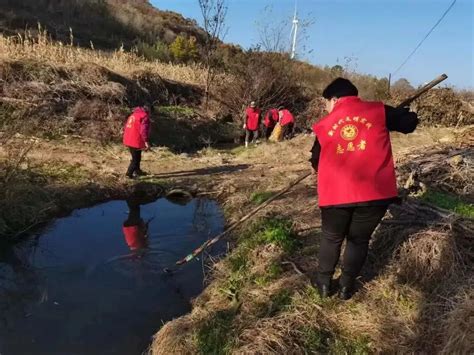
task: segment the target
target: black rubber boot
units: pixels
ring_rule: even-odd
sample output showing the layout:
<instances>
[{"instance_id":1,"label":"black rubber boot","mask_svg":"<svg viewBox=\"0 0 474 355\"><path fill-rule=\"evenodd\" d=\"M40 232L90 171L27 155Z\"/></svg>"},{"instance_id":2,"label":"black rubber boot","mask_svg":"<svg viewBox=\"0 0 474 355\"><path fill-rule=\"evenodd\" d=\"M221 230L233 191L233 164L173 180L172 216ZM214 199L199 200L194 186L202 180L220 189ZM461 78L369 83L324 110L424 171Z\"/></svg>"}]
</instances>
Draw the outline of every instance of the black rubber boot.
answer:
<instances>
[{"instance_id":1,"label":"black rubber boot","mask_svg":"<svg viewBox=\"0 0 474 355\"><path fill-rule=\"evenodd\" d=\"M325 284L321 284L317 283L317 287L321 298L326 298L330 296L330 285Z\"/></svg>"},{"instance_id":2,"label":"black rubber boot","mask_svg":"<svg viewBox=\"0 0 474 355\"><path fill-rule=\"evenodd\" d=\"M354 288L355 280L354 278L343 274L339 282L340 287L339 288L338 297L342 300L347 300L351 298L354 292Z\"/></svg>"},{"instance_id":3,"label":"black rubber boot","mask_svg":"<svg viewBox=\"0 0 474 355\"><path fill-rule=\"evenodd\" d=\"M338 293L338 297L342 300L348 300L352 297L353 293L353 287L347 286L341 286Z\"/></svg>"}]
</instances>

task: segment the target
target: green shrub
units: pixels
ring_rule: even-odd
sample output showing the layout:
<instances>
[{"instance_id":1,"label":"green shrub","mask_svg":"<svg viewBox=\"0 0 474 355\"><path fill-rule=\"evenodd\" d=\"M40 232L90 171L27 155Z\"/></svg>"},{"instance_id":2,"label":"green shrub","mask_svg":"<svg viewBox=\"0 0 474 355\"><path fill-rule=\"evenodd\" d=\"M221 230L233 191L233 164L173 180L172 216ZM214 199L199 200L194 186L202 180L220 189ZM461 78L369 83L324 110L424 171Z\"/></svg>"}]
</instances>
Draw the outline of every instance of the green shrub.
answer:
<instances>
[{"instance_id":1,"label":"green shrub","mask_svg":"<svg viewBox=\"0 0 474 355\"><path fill-rule=\"evenodd\" d=\"M191 36L192 37L187 38L183 35L178 35L170 46L169 48L171 53L176 61L185 63L187 62L194 61L198 58L199 54L196 42L196 38Z\"/></svg>"},{"instance_id":2,"label":"green shrub","mask_svg":"<svg viewBox=\"0 0 474 355\"><path fill-rule=\"evenodd\" d=\"M425 201L434 205L457 213L462 216L470 218L474 218L474 204L470 203L464 202L460 197L437 191L428 190L421 198Z\"/></svg>"},{"instance_id":3,"label":"green shrub","mask_svg":"<svg viewBox=\"0 0 474 355\"><path fill-rule=\"evenodd\" d=\"M236 313L234 310L222 310L224 311L219 311L211 318L206 321L197 334L197 341L199 353L207 355L211 354L215 355L220 354L229 354L232 346L232 336L231 338L232 323Z\"/></svg>"}]
</instances>

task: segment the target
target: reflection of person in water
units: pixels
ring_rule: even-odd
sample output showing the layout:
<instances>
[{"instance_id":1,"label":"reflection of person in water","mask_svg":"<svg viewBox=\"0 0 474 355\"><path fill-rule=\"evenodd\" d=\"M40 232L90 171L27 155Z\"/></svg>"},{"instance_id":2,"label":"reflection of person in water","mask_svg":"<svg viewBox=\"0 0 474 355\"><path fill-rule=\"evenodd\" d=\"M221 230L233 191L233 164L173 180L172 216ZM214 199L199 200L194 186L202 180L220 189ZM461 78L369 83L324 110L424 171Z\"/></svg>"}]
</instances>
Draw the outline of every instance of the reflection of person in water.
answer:
<instances>
[{"instance_id":1,"label":"reflection of person in water","mask_svg":"<svg viewBox=\"0 0 474 355\"><path fill-rule=\"evenodd\" d=\"M124 221L123 226L123 233L125 237L126 242L129 248L133 251L142 249L147 247L148 235L148 223L143 220L140 215L140 204L136 201L130 198L127 203L129 210L128 218Z\"/></svg>"}]
</instances>

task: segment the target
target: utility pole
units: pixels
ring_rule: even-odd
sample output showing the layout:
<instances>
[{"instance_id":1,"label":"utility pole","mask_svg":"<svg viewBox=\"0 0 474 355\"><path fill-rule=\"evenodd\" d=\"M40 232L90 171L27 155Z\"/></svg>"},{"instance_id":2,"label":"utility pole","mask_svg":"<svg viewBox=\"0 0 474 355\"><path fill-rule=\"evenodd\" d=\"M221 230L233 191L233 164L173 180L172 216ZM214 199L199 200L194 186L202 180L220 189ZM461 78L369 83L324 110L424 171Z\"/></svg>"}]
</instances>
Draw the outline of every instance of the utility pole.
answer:
<instances>
[{"instance_id":1,"label":"utility pole","mask_svg":"<svg viewBox=\"0 0 474 355\"><path fill-rule=\"evenodd\" d=\"M299 22L297 16L297 3L295 0L295 8L294 15L292 23L291 36L292 43L291 47L291 51L290 58L294 59L296 55L296 44L297 40L298 24Z\"/></svg>"}]
</instances>

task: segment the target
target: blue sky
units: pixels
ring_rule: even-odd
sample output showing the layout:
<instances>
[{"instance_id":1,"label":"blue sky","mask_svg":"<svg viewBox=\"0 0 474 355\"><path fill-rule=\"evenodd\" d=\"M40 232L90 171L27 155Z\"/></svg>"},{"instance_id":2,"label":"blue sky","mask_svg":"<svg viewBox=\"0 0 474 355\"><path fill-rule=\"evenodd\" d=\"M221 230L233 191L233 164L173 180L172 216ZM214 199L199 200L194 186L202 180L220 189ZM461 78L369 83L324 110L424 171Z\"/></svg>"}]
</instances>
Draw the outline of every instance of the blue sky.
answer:
<instances>
[{"instance_id":1,"label":"blue sky","mask_svg":"<svg viewBox=\"0 0 474 355\"><path fill-rule=\"evenodd\" d=\"M354 58L350 67L356 71L382 77L395 70L426 34L453 0L298 0L299 16L315 19L315 23L308 29L309 39L306 44L313 51L301 58L318 65L344 65L346 57ZM473 40L474 0L458 0L454 6L441 23L413 56L394 78L394 81L403 76L415 85L425 82L444 72L450 76L446 84L464 88L474 88L474 47ZM245 48L258 43L259 37L256 22L288 20L293 14L294 0L228 0L229 7L227 17L228 32L225 41L238 44ZM178 12L201 23L201 16L197 0L151 0L152 4L160 9ZM270 19L265 17L264 8L272 4L274 16Z\"/></svg>"}]
</instances>

